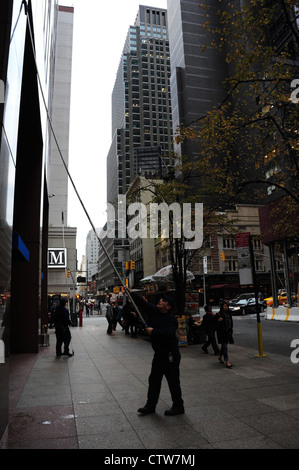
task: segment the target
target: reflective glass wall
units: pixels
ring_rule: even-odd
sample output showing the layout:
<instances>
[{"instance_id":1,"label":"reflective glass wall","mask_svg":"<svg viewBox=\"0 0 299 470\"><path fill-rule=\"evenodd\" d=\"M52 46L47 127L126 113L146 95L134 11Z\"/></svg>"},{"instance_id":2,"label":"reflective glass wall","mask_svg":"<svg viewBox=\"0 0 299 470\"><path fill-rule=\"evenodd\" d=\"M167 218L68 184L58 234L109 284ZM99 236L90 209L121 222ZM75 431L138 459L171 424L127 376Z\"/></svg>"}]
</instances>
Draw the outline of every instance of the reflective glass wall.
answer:
<instances>
[{"instance_id":1,"label":"reflective glass wall","mask_svg":"<svg viewBox=\"0 0 299 470\"><path fill-rule=\"evenodd\" d=\"M37 352L38 342L38 321L40 314L41 290L42 236L48 221L43 217L47 200L47 183L45 171L48 141L47 128L47 115L36 74L37 65L46 103L51 98L53 55L56 30L57 8L58 0L1 0L0 5L1 26L0 31L0 90L5 89L4 100L0 95L0 118L1 124L0 139L0 440L8 423L9 358L12 352Z\"/></svg>"}]
</instances>

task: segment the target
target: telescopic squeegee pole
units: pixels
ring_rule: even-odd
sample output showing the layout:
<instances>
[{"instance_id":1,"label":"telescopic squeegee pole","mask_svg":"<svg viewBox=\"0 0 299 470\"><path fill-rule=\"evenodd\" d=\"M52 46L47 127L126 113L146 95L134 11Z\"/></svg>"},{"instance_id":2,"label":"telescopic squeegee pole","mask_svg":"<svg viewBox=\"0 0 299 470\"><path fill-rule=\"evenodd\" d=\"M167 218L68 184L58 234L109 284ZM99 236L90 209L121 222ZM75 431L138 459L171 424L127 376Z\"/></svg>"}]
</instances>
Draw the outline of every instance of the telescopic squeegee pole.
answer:
<instances>
[{"instance_id":1,"label":"telescopic squeegee pole","mask_svg":"<svg viewBox=\"0 0 299 470\"><path fill-rule=\"evenodd\" d=\"M119 280L123 288L125 288L124 282L123 281L112 260L109 254L103 244L102 241L96 232L94 227L93 226L94 233L95 233L102 248L111 265ZM135 308L138 315L145 327L147 327L147 325L139 309L133 299L129 291L127 289L126 293L129 297L132 303Z\"/></svg>"}]
</instances>

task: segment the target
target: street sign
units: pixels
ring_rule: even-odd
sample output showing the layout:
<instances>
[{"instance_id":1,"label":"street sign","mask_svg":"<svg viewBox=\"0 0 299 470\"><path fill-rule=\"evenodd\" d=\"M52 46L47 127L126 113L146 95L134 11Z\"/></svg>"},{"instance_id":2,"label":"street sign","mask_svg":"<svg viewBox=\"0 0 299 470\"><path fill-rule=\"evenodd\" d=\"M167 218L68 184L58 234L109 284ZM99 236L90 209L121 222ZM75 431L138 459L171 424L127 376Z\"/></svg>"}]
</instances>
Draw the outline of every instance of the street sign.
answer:
<instances>
[{"instance_id":1,"label":"street sign","mask_svg":"<svg viewBox=\"0 0 299 470\"><path fill-rule=\"evenodd\" d=\"M208 273L207 262L207 256L204 256L203 259L203 273L206 274Z\"/></svg>"},{"instance_id":2,"label":"street sign","mask_svg":"<svg viewBox=\"0 0 299 470\"><path fill-rule=\"evenodd\" d=\"M253 283L252 268L251 264L250 245L250 240L251 232L244 232L236 234L236 243L238 259L239 275L240 281L240 285L247 285Z\"/></svg>"}]
</instances>

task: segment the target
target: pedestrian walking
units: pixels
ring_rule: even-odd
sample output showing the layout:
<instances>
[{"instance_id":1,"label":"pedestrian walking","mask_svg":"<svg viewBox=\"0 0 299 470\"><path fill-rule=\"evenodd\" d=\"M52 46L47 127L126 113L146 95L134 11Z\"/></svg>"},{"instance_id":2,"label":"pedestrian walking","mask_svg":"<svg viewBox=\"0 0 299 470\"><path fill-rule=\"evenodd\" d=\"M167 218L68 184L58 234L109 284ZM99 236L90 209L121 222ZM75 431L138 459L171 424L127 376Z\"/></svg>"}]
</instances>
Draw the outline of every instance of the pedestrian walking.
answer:
<instances>
[{"instance_id":1,"label":"pedestrian walking","mask_svg":"<svg viewBox=\"0 0 299 470\"><path fill-rule=\"evenodd\" d=\"M87 300L85 305L86 313L86 317L89 317L89 305Z\"/></svg>"},{"instance_id":2,"label":"pedestrian walking","mask_svg":"<svg viewBox=\"0 0 299 470\"><path fill-rule=\"evenodd\" d=\"M119 302L115 301L114 306L115 324L115 331L118 322L119 324L122 328L123 330L122 319L122 309L118 303Z\"/></svg>"},{"instance_id":3,"label":"pedestrian walking","mask_svg":"<svg viewBox=\"0 0 299 470\"><path fill-rule=\"evenodd\" d=\"M233 368L232 364L229 362L228 351L228 344L234 344L233 335L233 321L231 313L229 309L229 306L227 302L224 302L221 306L219 313L216 314L216 318L218 323L217 333L218 339L218 343L221 344L221 347L219 359L220 363L226 363L226 368ZM222 356L225 360L223 362Z\"/></svg>"},{"instance_id":4,"label":"pedestrian walking","mask_svg":"<svg viewBox=\"0 0 299 470\"><path fill-rule=\"evenodd\" d=\"M202 327L204 330L207 336L207 340L204 344L202 348L203 352L207 354L208 354L208 348L211 344L214 352L214 355L219 355L220 351L218 345L216 341L215 334L217 326L217 318L215 314L212 310L212 306L208 303L204 308L206 313L203 317L202 323Z\"/></svg>"},{"instance_id":5,"label":"pedestrian walking","mask_svg":"<svg viewBox=\"0 0 299 470\"><path fill-rule=\"evenodd\" d=\"M125 334L129 335L130 333L132 338L137 338L138 318L138 316L134 307L131 301L127 300L122 310L123 322L123 326L125 330Z\"/></svg>"},{"instance_id":6,"label":"pedestrian walking","mask_svg":"<svg viewBox=\"0 0 299 470\"><path fill-rule=\"evenodd\" d=\"M56 308L55 315L55 323L56 345L56 357L65 356L70 357L74 355L69 351L69 347L71 340L71 335L69 327L71 324L69 311L66 307L67 300L61 298L60 305ZM64 350L62 353L62 345L64 345Z\"/></svg>"},{"instance_id":7,"label":"pedestrian walking","mask_svg":"<svg viewBox=\"0 0 299 470\"><path fill-rule=\"evenodd\" d=\"M106 318L108 323L107 334L109 335L113 335L114 319L114 314L112 302L109 299L109 303L106 308Z\"/></svg>"},{"instance_id":8,"label":"pedestrian walking","mask_svg":"<svg viewBox=\"0 0 299 470\"><path fill-rule=\"evenodd\" d=\"M184 406L180 383L180 372L179 367L181 358L176 333L178 326L177 320L172 311L173 305L173 301L170 297L162 296L156 306L146 301L134 293L129 293L137 306L148 316L148 324L145 330L150 337L151 342L154 353L149 381L147 397L147 401L144 407L137 409L141 415L145 415L155 413L156 406L159 398L162 381L164 374L167 380L173 404L171 409L165 411L165 416L172 416L184 413Z\"/></svg>"}]
</instances>

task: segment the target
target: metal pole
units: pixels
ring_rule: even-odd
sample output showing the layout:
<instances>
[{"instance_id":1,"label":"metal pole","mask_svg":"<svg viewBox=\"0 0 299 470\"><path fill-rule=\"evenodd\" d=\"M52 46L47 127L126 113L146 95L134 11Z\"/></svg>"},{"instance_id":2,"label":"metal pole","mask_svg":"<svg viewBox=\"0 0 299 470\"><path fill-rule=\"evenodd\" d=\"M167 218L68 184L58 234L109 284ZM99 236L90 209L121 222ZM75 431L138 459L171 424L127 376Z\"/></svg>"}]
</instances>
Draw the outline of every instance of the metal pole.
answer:
<instances>
[{"instance_id":1,"label":"metal pole","mask_svg":"<svg viewBox=\"0 0 299 470\"><path fill-rule=\"evenodd\" d=\"M256 304L257 324L258 344L259 350L259 354L255 356L257 357L267 357L263 352L262 328L260 317L258 298L258 287L255 268L254 252L253 251L252 238L250 235L249 240L249 246L251 262L252 276L254 285L255 299Z\"/></svg>"}]
</instances>

